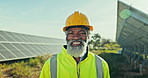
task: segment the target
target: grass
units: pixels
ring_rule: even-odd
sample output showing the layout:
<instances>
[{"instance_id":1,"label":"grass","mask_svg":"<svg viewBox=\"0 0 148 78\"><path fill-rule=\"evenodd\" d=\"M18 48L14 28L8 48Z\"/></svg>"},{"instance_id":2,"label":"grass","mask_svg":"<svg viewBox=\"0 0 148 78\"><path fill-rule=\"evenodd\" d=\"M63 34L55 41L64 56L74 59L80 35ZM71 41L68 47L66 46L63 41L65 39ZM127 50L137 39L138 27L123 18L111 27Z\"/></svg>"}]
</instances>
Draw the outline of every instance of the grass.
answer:
<instances>
[{"instance_id":1,"label":"grass","mask_svg":"<svg viewBox=\"0 0 148 78\"><path fill-rule=\"evenodd\" d=\"M118 50L92 50L91 52L95 54L99 55L103 53L113 53L118 54Z\"/></svg>"},{"instance_id":2,"label":"grass","mask_svg":"<svg viewBox=\"0 0 148 78\"><path fill-rule=\"evenodd\" d=\"M39 78L40 72L45 61L50 57L52 56L50 55L43 55L45 56L40 56L35 58L31 58L25 61L19 61L12 63L6 63L0 64L0 78Z\"/></svg>"}]
</instances>

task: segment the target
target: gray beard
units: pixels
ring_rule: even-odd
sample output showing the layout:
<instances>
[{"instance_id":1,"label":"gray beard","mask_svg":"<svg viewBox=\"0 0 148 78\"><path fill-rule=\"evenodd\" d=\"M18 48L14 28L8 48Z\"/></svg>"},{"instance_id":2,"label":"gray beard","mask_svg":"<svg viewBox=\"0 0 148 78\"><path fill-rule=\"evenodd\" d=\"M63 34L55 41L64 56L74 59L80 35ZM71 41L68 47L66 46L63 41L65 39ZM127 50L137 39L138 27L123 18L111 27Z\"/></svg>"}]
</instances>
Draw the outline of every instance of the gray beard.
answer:
<instances>
[{"instance_id":1,"label":"gray beard","mask_svg":"<svg viewBox=\"0 0 148 78\"><path fill-rule=\"evenodd\" d=\"M87 44L87 40L86 42L82 40L70 40L72 41L67 41L67 53L74 57L82 57L86 52ZM76 47L71 46L71 43L74 41L80 41L81 42L80 46L76 46Z\"/></svg>"}]
</instances>

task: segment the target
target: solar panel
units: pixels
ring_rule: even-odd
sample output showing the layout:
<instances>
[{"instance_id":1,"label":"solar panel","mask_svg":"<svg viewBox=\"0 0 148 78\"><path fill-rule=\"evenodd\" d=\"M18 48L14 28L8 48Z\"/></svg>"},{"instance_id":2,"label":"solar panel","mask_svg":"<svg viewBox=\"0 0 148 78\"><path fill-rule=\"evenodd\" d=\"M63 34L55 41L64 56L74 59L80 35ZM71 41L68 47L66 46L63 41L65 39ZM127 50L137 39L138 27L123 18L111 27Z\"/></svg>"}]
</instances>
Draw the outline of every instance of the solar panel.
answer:
<instances>
[{"instance_id":1,"label":"solar panel","mask_svg":"<svg viewBox=\"0 0 148 78\"><path fill-rule=\"evenodd\" d=\"M148 14L145 13L121 1L118 1L118 5L117 18L117 25L116 40L121 46L123 49L123 51L124 53L129 52L129 54L137 54L139 56L143 57L143 59L147 59L145 58L146 56L147 58L148 53ZM145 57L142 56L140 56L144 54L145 56Z\"/></svg>"},{"instance_id":2,"label":"solar panel","mask_svg":"<svg viewBox=\"0 0 148 78\"><path fill-rule=\"evenodd\" d=\"M5 59L0 53L0 60L1 60Z\"/></svg>"},{"instance_id":3,"label":"solar panel","mask_svg":"<svg viewBox=\"0 0 148 78\"><path fill-rule=\"evenodd\" d=\"M40 56L46 54L55 54L61 52L62 45L65 44L64 40L62 39L52 38L39 36L24 34L20 33L16 33L7 31L0 30L0 61L6 61L20 59L28 58L33 57Z\"/></svg>"},{"instance_id":4,"label":"solar panel","mask_svg":"<svg viewBox=\"0 0 148 78\"><path fill-rule=\"evenodd\" d=\"M130 5L126 5L128 4L121 2L123 1L118 1L118 5L117 20L117 27L116 40L120 45L125 46L134 45L138 44L135 42L140 42L141 44L146 45L148 44L148 25L147 27L148 23L148 14L145 13L135 8Z\"/></svg>"},{"instance_id":5,"label":"solar panel","mask_svg":"<svg viewBox=\"0 0 148 78\"><path fill-rule=\"evenodd\" d=\"M5 40L0 34L0 41L5 41Z\"/></svg>"}]
</instances>

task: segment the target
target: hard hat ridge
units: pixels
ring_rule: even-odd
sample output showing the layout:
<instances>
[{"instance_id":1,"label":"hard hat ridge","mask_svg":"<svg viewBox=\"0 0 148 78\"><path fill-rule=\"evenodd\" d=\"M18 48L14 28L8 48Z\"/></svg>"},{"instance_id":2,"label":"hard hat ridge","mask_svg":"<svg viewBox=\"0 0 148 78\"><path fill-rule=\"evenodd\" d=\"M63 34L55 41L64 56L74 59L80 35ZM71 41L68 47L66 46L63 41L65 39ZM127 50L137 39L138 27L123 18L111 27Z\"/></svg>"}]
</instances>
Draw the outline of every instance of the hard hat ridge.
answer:
<instances>
[{"instance_id":1,"label":"hard hat ridge","mask_svg":"<svg viewBox=\"0 0 148 78\"><path fill-rule=\"evenodd\" d=\"M73 27L83 27L87 28L91 31L93 31L93 26L90 26L89 23L88 18L83 14L78 11L76 11L68 17L66 21L66 25L67 26L63 27L63 31L67 31L67 27L69 30L69 26L70 28Z\"/></svg>"}]
</instances>

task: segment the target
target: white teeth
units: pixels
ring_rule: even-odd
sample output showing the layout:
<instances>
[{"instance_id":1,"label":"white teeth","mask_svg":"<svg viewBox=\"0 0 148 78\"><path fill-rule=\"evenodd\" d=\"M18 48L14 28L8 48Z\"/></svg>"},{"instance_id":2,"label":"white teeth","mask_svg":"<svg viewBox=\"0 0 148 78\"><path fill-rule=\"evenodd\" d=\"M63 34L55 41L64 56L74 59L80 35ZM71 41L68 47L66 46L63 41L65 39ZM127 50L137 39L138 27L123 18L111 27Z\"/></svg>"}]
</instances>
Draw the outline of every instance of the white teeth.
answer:
<instances>
[{"instance_id":1,"label":"white teeth","mask_svg":"<svg viewBox=\"0 0 148 78\"><path fill-rule=\"evenodd\" d=\"M73 42L73 44L80 44L80 42Z\"/></svg>"}]
</instances>

